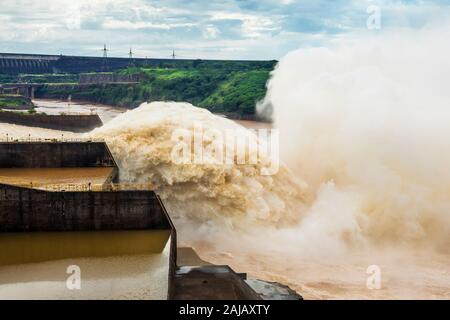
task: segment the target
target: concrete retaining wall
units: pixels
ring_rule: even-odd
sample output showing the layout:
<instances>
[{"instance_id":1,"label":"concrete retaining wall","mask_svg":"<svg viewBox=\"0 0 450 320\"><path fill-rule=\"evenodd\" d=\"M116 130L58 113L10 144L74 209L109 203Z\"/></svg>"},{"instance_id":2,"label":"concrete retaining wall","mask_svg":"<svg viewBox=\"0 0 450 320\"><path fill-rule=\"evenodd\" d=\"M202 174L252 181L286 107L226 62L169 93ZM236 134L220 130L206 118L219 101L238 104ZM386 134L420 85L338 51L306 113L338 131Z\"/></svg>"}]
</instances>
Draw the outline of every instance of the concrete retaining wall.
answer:
<instances>
[{"instance_id":1,"label":"concrete retaining wall","mask_svg":"<svg viewBox=\"0 0 450 320\"><path fill-rule=\"evenodd\" d=\"M85 74L79 74L79 84L98 84L121 83L134 83L142 81L144 77L142 75L136 74L123 75L112 73L89 73Z\"/></svg>"},{"instance_id":2,"label":"concrete retaining wall","mask_svg":"<svg viewBox=\"0 0 450 320\"><path fill-rule=\"evenodd\" d=\"M100 166L117 167L117 166L107 146L104 142L5 142L0 142L0 168L53 168L76 167L96 167Z\"/></svg>"},{"instance_id":3,"label":"concrete retaining wall","mask_svg":"<svg viewBox=\"0 0 450 320\"><path fill-rule=\"evenodd\" d=\"M103 125L101 120L98 115L56 115L30 114L4 111L0 113L0 122L29 126L76 132L88 132Z\"/></svg>"},{"instance_id":4,"label":"concrete retaining wall","mask_svg":"<svg viewBox=\"0 0 450 320\"><path fill-rule=\"evenodd\" d=\"M103 230L133 230L156 229L170 229L171 227L167 220L164 209L155 193L151 191L92 192L49 192L0 184L0 232L45 231L80 231Z\"/></svg>"}]
</instances>

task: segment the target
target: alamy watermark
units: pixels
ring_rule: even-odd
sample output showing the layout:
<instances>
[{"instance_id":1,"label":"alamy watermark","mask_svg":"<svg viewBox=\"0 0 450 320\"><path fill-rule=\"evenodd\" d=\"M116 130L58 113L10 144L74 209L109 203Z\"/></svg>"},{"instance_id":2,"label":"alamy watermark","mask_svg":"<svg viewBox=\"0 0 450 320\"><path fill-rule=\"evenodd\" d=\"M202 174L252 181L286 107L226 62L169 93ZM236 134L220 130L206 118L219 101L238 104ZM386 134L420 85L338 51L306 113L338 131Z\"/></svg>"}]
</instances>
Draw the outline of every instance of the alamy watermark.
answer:
<instances>
[{"instance_id":1,"label":"alamy watermark","mask_svg":"<svg viewBox=\"0 0 450 320\"><path fill-rule=\"evenodd\" d=\"M372 290L380 290L381 288L381 280L382 282L381 275L381 268L377 265L372 265L367 268L366 272L369 276L366 281L366 283L367 289Z\"/></svg>"},{"instance_id":2,"label":"alamy watermark","mask_svg":"<svg viewBox=\"0 0 450 320\"><path fill-rule=\"evenodd\" d=\"M257 165L260 170L260 174L265 176L277 174L280 165L279 144L279 133L278 129L259 129L255 130L242 128L221 130L213 128L204 128L201 123L196 123L191 130L180 128L175 130L172 134L172 140L175 144L171 152L171 159L174 164L183 165Z\"/></svg>"},{"instance_id":3,"label":"alamy watermark","mask_svg":"<svg viewBox=\"0 0 450 320\"><path fill-rule=\"evenodd\" d=\"M75 265L71 265L66 269L66 273L70 275L67 279L66 282L66 288L69 290L81 290L81 269L79 266Z\"/></svg>"},{"instance_id":4,"label":"alamy watermark","mask_svg":"<svg viewBox=\"0 0 450 320\"><path fill-rule=\"evenodd\" d=\"M367 7L366 11L369 15L366 21L366 25L369 30L377 30L381 29L381 9L378 5L372 4Z\"/></svg>"}]
</instances>

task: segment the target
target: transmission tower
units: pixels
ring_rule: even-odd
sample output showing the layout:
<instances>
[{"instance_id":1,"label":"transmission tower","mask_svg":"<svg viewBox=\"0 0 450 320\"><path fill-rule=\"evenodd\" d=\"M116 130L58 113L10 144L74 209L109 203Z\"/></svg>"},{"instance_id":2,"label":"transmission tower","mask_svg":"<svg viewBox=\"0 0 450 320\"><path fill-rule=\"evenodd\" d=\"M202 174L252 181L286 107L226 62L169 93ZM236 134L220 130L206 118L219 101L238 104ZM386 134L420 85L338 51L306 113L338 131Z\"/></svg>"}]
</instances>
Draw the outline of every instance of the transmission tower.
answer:
<instances>
[{"instance_id":1,"label":"transmission tower","mask_svg":"<svg viewBox=\"0 0 450 320\"><path fill-rule=\"evenodd\" d=\"M102 49L103 53L103 58L106 59L107 59L108 55L108 51L109 51L106 46L106 44L104 44L104 48Z\"/></svg>"},{"instance_id":2,"label":"transmission tower","mask_svg":"<svg viewBox=\"0 0 450 320\"><path fill-rule=\"evenodd\" d=\"M175 50L173 50L172 57L172 59L175 59L176 57Z\"/></svg>"},{"instance_id":3,"label":"transmission tower","mask_svg":"<svg viewBox=\"0 0 450 320\"><path fill-rule=\"evenodd\" d=\"M109 49L107 49L106 44L104 44L104 48L102 49L103 53L102 70L103 72L108 71L108 53Z\"/></svg>"},{"instance_id":4,"label":"transmission tower","mask_svg":"<svg viewBox=\"0 0 450 320\"><path fill-rule=\"evenodd\" d=\"M132 48L130 48L129 55L129 64L127 64L131 67L135 66L134 63L134 62L133 58L134 54L132 50Z\"/></svg>"}]
</instances>

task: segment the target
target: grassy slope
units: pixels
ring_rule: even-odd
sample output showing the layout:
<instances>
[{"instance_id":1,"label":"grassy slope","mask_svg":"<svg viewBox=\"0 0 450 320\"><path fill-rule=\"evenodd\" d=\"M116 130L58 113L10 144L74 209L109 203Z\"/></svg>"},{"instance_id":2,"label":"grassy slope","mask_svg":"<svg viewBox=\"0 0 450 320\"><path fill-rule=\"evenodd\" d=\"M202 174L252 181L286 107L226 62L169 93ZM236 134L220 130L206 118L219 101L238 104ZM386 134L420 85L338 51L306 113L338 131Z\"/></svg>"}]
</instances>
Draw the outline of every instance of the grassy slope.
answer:
<instances>
[{"instance_id":1,"label":"grassy slope","mask_svg":"<svg viewBox=\"0 0 450 320\"><path fill-rule=\"evenodd\" d=\"M264 98L266 90L266 84L269 77L269 71L263 70L253 70L255 71L237 72L231 75L226 81L222 82L214 92L199 103L199 106L208 108L215 112L235 112L239 114L254 114L256 102Z\"/></svg>"},{"instance_id":2,"label":"grassy slope","mask_svg":"<svg viewBox=\"0 0 450 320\"><path fill-rule=\"evenodd\" d=\"M0 110L1 108L12 109L28 109L33 107L33 105L30 99L21 96L9 95L0 95Z\"/></svg>"}]
</instances>

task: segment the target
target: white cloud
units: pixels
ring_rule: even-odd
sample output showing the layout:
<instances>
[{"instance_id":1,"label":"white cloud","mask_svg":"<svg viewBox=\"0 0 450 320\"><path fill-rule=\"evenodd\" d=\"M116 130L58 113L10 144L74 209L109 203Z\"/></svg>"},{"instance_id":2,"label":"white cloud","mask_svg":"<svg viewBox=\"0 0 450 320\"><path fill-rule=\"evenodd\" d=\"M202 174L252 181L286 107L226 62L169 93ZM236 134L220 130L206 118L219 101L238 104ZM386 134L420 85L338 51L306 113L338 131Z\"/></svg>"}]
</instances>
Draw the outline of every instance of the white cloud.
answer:
<instances>
[{"instance_id":1,"label":"white cloud","mask_svg":"<svg viewBox=\"0 0 450 320\"><path fill-rule=\"evenodd\" d=\"M281 26L278 24L279 20L268 16L247 14L231 12L215 12L211 14L211 20L214 21L237 20L242 22L242 26L241 31L244 37L254 38L258 38L262 37L265 33L269 33L281 30Z\"/></svg>"},{"instance_id":2,"label":"white cloud","mask_svg":"<svg viewBox=\"0 0 450 320\"><path fill-rule=\"evenodd\" d=\"M75 8L71 10L70 10L68 14L66 16L66 27L69 29L80 29L81 27L82 17L81 13L80 8Z\"/></svg>"},{"instance_id":3,"label":"white cloud","mask_svg":"<svg viewBox=\"0 0 450 320\"><path fill-rule=\"evenodd\" d=\"M207 25L204 30L203 33L203 37L206 39L213 39L218 38L216 37L220 34L220 30L215 26L213 25Z\"/></svg>"},{"instance_id":4,"label":"white cloud","mask_svg":"<svg viewBox=\"0 0 450 320\"><path fill-rule=\"evenodd\" d=\"M277 59L293 48L312 45L327 45L336 37L365 26L365 2L355 1L331 2L324 0L311 1L277 0L250 0L246 1L230 0L186 1L180 0L0 0L0 39L3 50L29 52L99 55L104 42L112 49L111 54L117 56L127 56L130 46L140 56L167 57L173 48L182 51L179 56L209 58L241 58ZM441 5L440 0L409 3L405 1L373 0L381 7L383 16L391 25L420 26L420 22L430 17L448 19L450 6Z\"/></svg>"},{"instance_id":5,"label":"white cloud","mask_svg":"<svg viewBox=\"0 0 450 320\"><path fill-rule=\"evenodd\" d=\"M122 29L130 30L149 29L153 29L168 30L176 28L192 27L197 25L194 23L157 23L142 21L133 22L124 20L116 20L111 18L107 18L102 24L103 29Z\"/></svg>"}]
</instances>

